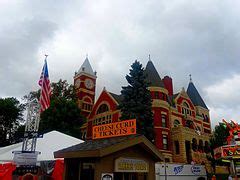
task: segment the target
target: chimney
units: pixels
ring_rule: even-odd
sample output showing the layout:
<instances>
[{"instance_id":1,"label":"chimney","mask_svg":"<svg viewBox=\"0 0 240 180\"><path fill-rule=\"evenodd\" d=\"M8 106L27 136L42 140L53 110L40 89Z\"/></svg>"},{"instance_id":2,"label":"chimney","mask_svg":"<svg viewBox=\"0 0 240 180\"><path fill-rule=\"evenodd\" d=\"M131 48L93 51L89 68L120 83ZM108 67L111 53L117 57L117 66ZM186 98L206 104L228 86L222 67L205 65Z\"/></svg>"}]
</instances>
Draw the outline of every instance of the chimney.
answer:
<instances>
[{"instance_id":1,"label":"chimney","mask_svg":"<svg viewBox=\"0 0 240 180\"><path fill-rule=\"evenodd\" d=\"M173 89L172 78L168 76L166 76L162 79L165 87L168 91L169 92L169 96L173 96Z\"/></svg>"}]
</instances>

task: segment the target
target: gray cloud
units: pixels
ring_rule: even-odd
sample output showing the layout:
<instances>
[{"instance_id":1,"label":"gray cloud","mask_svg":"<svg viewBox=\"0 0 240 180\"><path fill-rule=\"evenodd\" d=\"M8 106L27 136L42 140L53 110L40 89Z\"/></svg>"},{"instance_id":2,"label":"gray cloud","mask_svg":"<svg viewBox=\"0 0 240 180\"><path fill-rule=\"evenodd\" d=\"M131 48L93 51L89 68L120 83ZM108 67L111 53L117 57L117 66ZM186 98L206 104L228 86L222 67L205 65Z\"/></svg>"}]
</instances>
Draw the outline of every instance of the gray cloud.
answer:
<instances>
[{"instance_id":1,"label":"gray cloud","mask_svg":"<svg viewBox=\"0 0 240 180\"><path fill-rule=\"evenodd\" d=\"M240 2L224 0L220 2L216 0L211 1L205 0L198 1L174 0L170 2L163 0L141 1L137 0L131 1L112 1L108 0L96 1L67 2L63 1L40 1L28 2L30 1L16 2L10 4L6 3L4 11L0 13L0 24L2 28L0 35L0 66L1 96L22 96L31 89L36 89L38 85L33 85L38 80L42 64L43 56L47 51L50 55L48 60L51 80L56 81L61 78L66 79L71 82L74 72L79 68L88 52L93 69L98 71L97 89L99 93L105 85L109 91L119 93L122 85L126 84L125 77L132 62L136 59L140 60L145 67L149 53L161 77L168 75L173 77L175 92L179 91L183 85L186 89L189 79L188 74L193 74L193 81L209 107L213 109L212 118L214 122L218 121L220 116L216 116L217 112L226 118L231 118L231 114L238 114L229 112L234 112L234 108L239 100L238 96L225 106L226 114L222 113L222 105L226 100L218 93L211 89L226 79L233 79L235 75L240 74L239 66L240 32L240 15L239 10ZM239 88L239 84L232 84L235 89Z\"/></svg>"}]
</instances>

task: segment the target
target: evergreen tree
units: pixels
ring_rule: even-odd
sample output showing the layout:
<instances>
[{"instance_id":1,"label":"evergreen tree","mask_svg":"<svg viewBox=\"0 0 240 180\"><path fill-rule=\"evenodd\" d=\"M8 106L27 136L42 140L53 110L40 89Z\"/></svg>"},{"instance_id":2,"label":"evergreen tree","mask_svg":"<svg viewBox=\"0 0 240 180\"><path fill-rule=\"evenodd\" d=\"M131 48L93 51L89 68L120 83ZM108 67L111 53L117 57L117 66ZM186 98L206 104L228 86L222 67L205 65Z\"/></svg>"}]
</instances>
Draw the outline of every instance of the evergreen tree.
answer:
<instances>
[{"instance_id":1,"label":"evergreen tree","mask_svg":"<svg viewBox=\"0 0 240 180\"><path fill-rule=\"evenodd\" d=\"M122 101L119 105L119 109L121 110L122 114L121 118L122 120L136 118L137 124L137 132L138 134L142 134L146 137L151 141L153 141L154 137L153 124L153 116L151 108L152 103L151 98L150 91L146 88L148 87L148 83L146 81L146 76L144 72L144 68L143 68L141 63L136 60L131 66L131 67L129 75L126 75L126 79L128 83L128 86L122 87L122 89L121 93L123 97Z\"/></svg>"}]
</instances>

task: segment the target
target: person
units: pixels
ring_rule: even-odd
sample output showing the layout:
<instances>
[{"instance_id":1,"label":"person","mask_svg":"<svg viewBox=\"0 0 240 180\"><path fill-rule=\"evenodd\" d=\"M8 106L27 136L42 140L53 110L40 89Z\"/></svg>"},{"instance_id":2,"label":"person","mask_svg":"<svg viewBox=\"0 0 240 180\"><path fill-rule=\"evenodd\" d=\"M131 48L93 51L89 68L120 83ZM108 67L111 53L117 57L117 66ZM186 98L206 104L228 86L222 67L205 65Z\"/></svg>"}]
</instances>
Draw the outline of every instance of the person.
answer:
<instances>
[{"instance_id":1,"label":"person","mask_svg":"<svg viewBox=\"0 0 240 180\"><path fill-rule=\"evenodd\" d=\"M212 180L216 180L216 176L214 174L212 177Z\"/></svg>"}]
</instances>

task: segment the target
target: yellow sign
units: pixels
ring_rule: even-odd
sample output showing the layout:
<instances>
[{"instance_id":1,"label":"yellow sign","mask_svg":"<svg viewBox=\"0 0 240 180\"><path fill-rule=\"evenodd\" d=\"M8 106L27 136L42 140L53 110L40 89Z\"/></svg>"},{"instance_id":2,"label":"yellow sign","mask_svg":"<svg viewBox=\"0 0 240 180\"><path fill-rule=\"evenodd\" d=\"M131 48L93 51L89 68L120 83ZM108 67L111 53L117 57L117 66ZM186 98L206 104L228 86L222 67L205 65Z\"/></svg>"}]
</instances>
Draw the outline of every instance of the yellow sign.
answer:
<instances>
[{"instance_id":1,"label":"yellow sign","mask_svg":"<svg viewBox=\"0 0 240 180\"><path fill-rule=\"evenodd\" d=\"M115 172L148 172L149 170L149 166L147 162L143 160L139 159L120 158L119 158L115 160Z\"/></svg>"},{"instance_id":2,"label":"yellow sign","mask_svg":"<svg viewBox=\"0 0 240 180\"><path fill-rule=\"evenodd\" d=\"M136 134L136 119L131 119L133 120L127 120L114 123L106 124L97 126L93 126L92 132L93 134L93 139L107 138L111 137L122 136Z\"/></svg>"}]
</instances>

